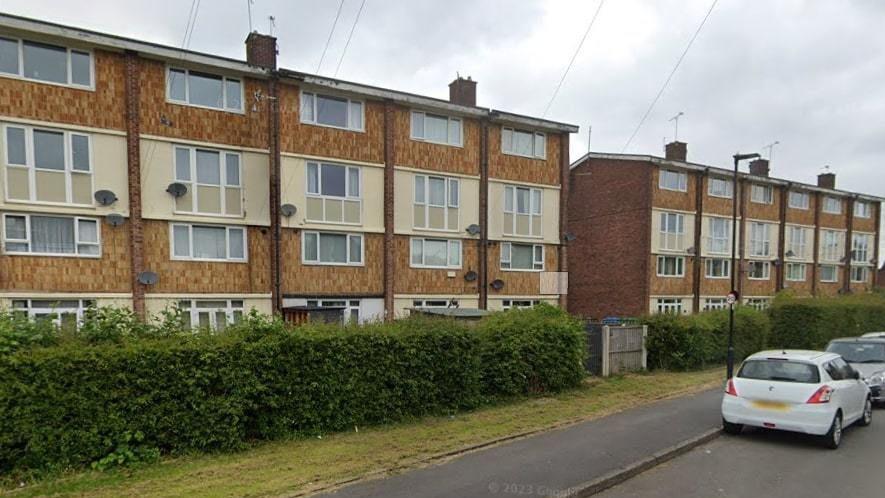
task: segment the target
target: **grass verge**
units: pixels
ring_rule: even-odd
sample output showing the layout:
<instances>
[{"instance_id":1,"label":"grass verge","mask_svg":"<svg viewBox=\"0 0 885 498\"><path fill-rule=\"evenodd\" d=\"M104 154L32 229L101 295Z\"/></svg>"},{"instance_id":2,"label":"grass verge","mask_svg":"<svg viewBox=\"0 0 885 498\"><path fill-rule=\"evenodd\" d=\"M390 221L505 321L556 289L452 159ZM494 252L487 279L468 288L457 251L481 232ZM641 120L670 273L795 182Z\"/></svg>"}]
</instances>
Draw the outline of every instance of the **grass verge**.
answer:
<instances>
[{"instance_id":1,"label":"grass verge","mask_svg":"<svg viewBox=\"0 0 885 498\"><path fill-rule=\"evenodd\" d=\"M721 368L696 372L635 374L605 379L588 379L582 387L550 397L521 399L449 417L431 417L407 423L366 428L355 428L352 432L332 434L314 439L297 439L263 443L243 452L170 458L154 465L107 472L87 471L42 481L16 489L4 488L4 494L16 497L47 496L79 496L102 497L132 496L155 497L195 496L204 497L257 496L301 496L340 485L353 480L398 472L439 462L477 446L598 417L660 399L698 391L718 385L724 376Z\"/></svg>"}]
</instances>

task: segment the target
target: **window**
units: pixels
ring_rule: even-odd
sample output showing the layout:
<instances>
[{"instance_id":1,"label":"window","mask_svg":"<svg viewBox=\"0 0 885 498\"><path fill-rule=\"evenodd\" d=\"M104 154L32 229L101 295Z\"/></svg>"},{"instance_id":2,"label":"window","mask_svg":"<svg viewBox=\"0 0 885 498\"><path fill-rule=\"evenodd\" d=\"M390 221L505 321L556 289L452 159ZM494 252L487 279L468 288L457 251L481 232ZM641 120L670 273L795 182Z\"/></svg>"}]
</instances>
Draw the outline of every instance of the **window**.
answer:
<instances>
[{"instance_id":1,"label":"window","mask_svg":"<svg viewBox=\"0 0 885 498\"><path fill-rule=\"evenodd\" d=\"M685 215L677 213L660 213L660 249L664 250L679 251L684 250L684 235L685 231L684 227Z\"/></svg>"},{"instance_id":2,"label":"window","mask_svg":"<svg viewBox=\"0 0 885 498\"><path fill-rule=\"evenodd\" d=\"M247 255L246 231L244 227L232 227L205 225L198 225L173 223L171 227L172 232L171 237L172 255L172 260L236 261L246 261Z\"/></svg>"},{"instance_id":3,"label":"window","mask_svg":"<svg viewBox=\"0 0 885 498\"><path fill-rule=\"evenodd\" d=\"M355 131L364 131L364 117L363 102L341 97L337 97L302 91L301 96L300 121L304 123L343 129Z\"/></svg>"},{"instance_id":4,"label":"window","mask_svg":"<svg viewBox=\"0 0 885 498\"><path fill-rule=\"evenodd\" d=\"M850 270L850 276L851 282L862 283L866 283L869 278L869 268L864 266L852 266Z\"/></svg>"},{"instance_id":5,"label":"window","mask_svg":"<svg viewBox=\"0 0 885 498\"><path fill-rule=\"evenodd\" d=\"M789 226L787 229L787 251L784 255L789 258L807 258L807 242L809 229L803 227Z\"/></svg>"},{"instance_id":6,"label":"window","mask_svg":"<svg viewBox=\"0 0 885 498\"><path fill-rule=\"evenodd\" d=\"M412 267L439 268L461 268L461 240L411 238L411 254L410 259Z\"/></svg>"},{"instance_id":7,"label":"window","mask_svg":"<svg viewBox=\"0 0 885 498\"><path fill-rule=\"evenodd\" d=\"M663 189L683 192L687 191L687 174L683 172L662 169L659 173L659 188Z\"/></svg>"},{"instance_id":8,"label":"window","mask_svg":"<svg viewBox=\"0 0 885 498\"><path fill-rule=\"evenodd\" d=\"M502 152L506 154L516 155L533 158L546 159L546 136L544 133L519 130L506 127L502 129Z\"/></svg>"},{"instance_id":9,"label":"window","mask_svg":"<svg viewBox=\"0 0 885 498\"><path fill-rule=\"evenodd\" d=\"M833 282L838 282L838 273L836 265L820 265L820 281L832 283Z\"/></svg>"},{"instance_id":10,"label":"window","mask_svg":"<svg viewBox=\"0 0 885 498\"><path fill-rule=\"evenodd\" d=\"M854 202L854 208L853 212L855 217L862 218L870 218L872 215L872 207L870 203L858 200Z\"/></svg>"},{"instance_id":11,"label":"window","mask_svg":"<svg viewBox=\"0 0 885 498\"><path fill-rule=\"evenodd\" d=\"M872 256L871 255L870 248L872 245L872 235L855 233L852 236L852 240L851 261L854 263L866 263L870 261Z\"/></svg>"},{"instance_id":12,"label":"window","mask_svg":"<svg viewBox=\"0 0 885 498\"><path fill-rule=\"evenodd\" d=\"M790 208L807 210L809 207L809 194L806 192L789 191L788 204Z\"/></svg>"},{"instance_id":13,"label":"window","mask_svg":"<svg viewBox=\"0 0 885 498\"><path fill-rule=\"evenodd\" d=\"M414 184L413 226L420 229L457 231L459 222L460 184L459 179L424 175L415 175Z\"/></svg>"},{"instance_id":14,"label":"window","mask_svg":"<svg viewBox=\"0 0 885 498\"><path fill-rule=\"evenodd\" d=\"M503 234L508 235L538 237L542 236L542 190L534 188L510 186L504 186L504 221Z\"/></svg>"},{"instance_id":15,"label":"window","mask_svg":"<svg viewBox=\"0 0 885 498\"><path fill-rule=\"evenodd\" d=\"M306 191L307 195L305 220L330 223L353 224L357 225L361 223L361 183L361 168L356 166L350 166L328 163L307 162L307 168Z\"/></svg>"},{"instance_id":16,"label":"window","mask_svg":"<svg viewBox=\"0 0 885 498\"><path fill-rule=\"evenodd\" d=\"M174 146L174 166L176 182L184 184L188 187L187 193L180 197L175 198L175 212L238 217L243 215L243 191L241 181L241 157L239 153L192 147Z\"/></svg>"},{"instance_id":17,"label":"window","mask_svg":"<svg viewBox=\"0 0 885 498\"><path fill-rule=\"evenodd\" d=\"M540 304L540 300L502 300L502 308L505 310L525 308L531 308Z\"/></svg>"},{"instance_id":18,"label":"window","mask_svg":"<svg viewBox=\"0 0 885 498\"><path fill-rule=\"evenodd\" d=\"M820 259L823 261L836 262L840 262L844 255L844 251L842 251L842 245L843 233L838 231L830 230L821 230L820 233L821 244L820 251Z\"/></svg>"},{"instance_id":19,"label":"window","mask_svg":"<svg viewBox=\"0 0 885 498\"><path fill-rule=\"evenodd\" d=\"M731 220L723 218L709 218L708 252L716 254L730 254L731 227Z\"/></svg>"},{"instance_id":20,"label":"window","mask_svg":"<svg viewBox=\"0 0 885 498\"><path fill-rule=\"evenodd\" d=\"M765 185L753 184L751 187L751 198L752 202L766 204L771 204L773 201L773 188L769 185Z\"/></svg>"},{"instance_id":21,"label":"window","mask_svg":"<svg viewBox=\"0 0 885 498\"><path fill-rule=\"evenodd\" d=\"M731 180L717 177L710 177L708 181L708 194L713 197L732 198L733 192L733 184Z\"/></svg>"},{"instance_id":22,"label":"window","mask_svg":"<svg viewBox=\"0 0 885 498\"><path fill-rule=\"evenodd\" d=\"M841 199L835 197L825 196L823 204L823 211L827 213L834 214L841 214L842 210L842 203Z\"/></svg>"},{"instance_id":23,"label":"window","mask_svg":"<svg viewBox=\"0 0 885 498\"><path fill-rule=\"evenodd\" d=\"M459 307L459 301L455 299L448 300L446 299L420 299L418 300L413 300L412 303L413 307L418 308L455 308Z\"/></svg>"},{"instance_id":24,"label":"window","mask_svg":"<svg viewBox=\"0 0 885 498\"><path fill-rule=\"evenodd\" d=\"M730 260L719 258L709 258L705 260L705 275L707 278L722 279L730 277Z\"/></svg>"},{"instance_id":25,"label":"window","mask_svg":"<svg viewBox=\"0 0 885 498\"><path fill-rule=\"evenodd\" d=\"M770 298L747 298L745 302L747 306L757 310L762 311L766 309L770 306Z\"/></svg>"},{"instance_id":26,"label":"window","mask_svg":"<svg viewBox=\"0 0 885 498\"><path fill-rule=\"evenodd\" d=\"M32 320L39 321L47 320L57 327L63 330L75 330L83 320L86 312L90 308L95 306L95 301L88 299L14 299L11 304L13 313L20 313Z\"/></svg>"},{"instance_id":27,"label":"window","mask_svg":"<svg viewBox=\"0 0 885 498\"><path fill-rule=\"evenodd\" d=\"M728 308L727 302L725 298L708 298L704 300L703 311L723 310Z\"/></svg>"},{"instance_id":28,"label":"window","mask_svg":"<svg viewBox=\"0 0 885 498\"><path fill-rule=\"evenodd\" d=\"M178 307L185 328L195 328L215 330L223 330L228 326L242 321L244 310L244 300L179 300Z\"/></svg>"},{"instance_id":29,"label":"window","mask_svg":"<svg viewBox=\"0 0 885 498\"><path fill-rule=\"evenodd\" d=\"M502 269L509 270L516 270L531 271L544 269L544 245L521 244L504 242L501 245L501 255L500 260Z\"/></svg>"},{"instance_id":30,"label":"window","mask_svg":"<svg viewBox=\"0 0 885 498\"><path fill-rule=\"evenodd\" d=\"M305 231L302 237L302 260L306 264L363 266L363 236L359 234L351 234Z\"/></svg>"},{"instance_id":31,"label":"window","mask_svg":"<svg viewBox=\"0 0 885 498\"><path fill-rule=\"evenodd\" d=\"M10 76L37 81L77 87L93 88L93 71L92 54L88 51L72 49L60 46L0 37L0 75Z\"/></svg>"},{"instance_id":32,"label":"window","mask_svg":"<svg viewBox=\"0 0 885 498\"><path fill-rule=\"evenodd\" d=\"M237 112L243 112L243 94L242 83L239 79L226 77L191 70L169 67L167 78L167 99L172 102L207 108Z\"/></svg>"},{"instance_id":33,"label":"window","mask_svg":"<svg viewBox=\"0 0 885 498\"><path fill-rule=\"evenodd\" d=\"M683 313L682 300L677 298L661 298L656 300L656 308L658 313L673 314L679 314Z\"/></svg>"},{"instance_id":34,"label":"window","mask_svg":"<svg viewBox=\"0 0 885 498\"><path fill-rule=\"evenodd\" d=\"M803 263L787 263L786 268L786 274L785 278L789 281L806 281L806 269L807 265Z\"/></svg>"},{"instance_id":35,"label":"window","mask_svg":"<svg viewBox=\"0 0 885 498\"><path fill-rule=\"evenodd\" d=\"M411 111L411 138L414 140L424 141L434 143L458 146L462 146L462 123L461 119L432 114L421 111Z\"/></svg>"},{"instance_id":36,"label":"window","mask_svg":"<svg viewBox=\"0 0 885 498\"><path fill-rule=\"evenodd\" d=\"M768 280L770 277L770 262L764 261L750 261L748 264L748 278L755 280Z\"/></svg>"},{"instance_id":37,"label":"window","mask_svg":"<svg viewBox=\"0 0 885 498\"><path fill-rule=\"evenodd\" d=\"M684 264L685 262L684 257L668 256L657 256L657 276L666 277L684 277Z\"/></svg>"},{"instance_id":38,"label":"window","mask_svg":"<svg viewBox=\"0 0 885 498\"><path fill-rule=\"evenodd\" d=\"M757 222L750 223L750 256L761 257L767 257L771 255L771 248L769 224Z\"/></svg>"},{"instance_id":39,"label":"window","mask_svg":"<svg viewBox=\"0 0 885 498\"><path fill-rule=\"evenodd\" d=\"M4 249L7 254L15 253L39 255L100 257L100 232L98 220L90 218L19 214L4 214Z\"/></svg>"},{"instance_id":40,"label":"window","mask_svg":"<svg viewBox=\"0 0 885 498\"><path fill-rule=\"evenodd\" d=\"M11 201L24 201L57 204L93 205L92 145L90 135L60 130L37 128L14 125L5 125L4 130L6 146L5 163L6 185L6 198Z\"/></svg>"},{"instance_id":41,"label":"window","mask_svg":"<svg viewBox=\"0 0 885 498\"><path fill-rule=\"evenodd\" d=\"M821 381L818 366L810 363L777 359L759 359L746 361L741 367L738 373L739 378L752 379L766 381L791 382L817 384Z\"/></svg>"},{"instance_id":42,"label":"window","mask_svg":"<svg viewBox=\"0 0 885 498\"><path fill-rule=\"evenodd\" d=\"M344 323L359 323L360 319L360 300L330 299L310 299L305 302L308 307L331 308L342 308L343 313L341 318Z\"/></svg>"}]
</instances>

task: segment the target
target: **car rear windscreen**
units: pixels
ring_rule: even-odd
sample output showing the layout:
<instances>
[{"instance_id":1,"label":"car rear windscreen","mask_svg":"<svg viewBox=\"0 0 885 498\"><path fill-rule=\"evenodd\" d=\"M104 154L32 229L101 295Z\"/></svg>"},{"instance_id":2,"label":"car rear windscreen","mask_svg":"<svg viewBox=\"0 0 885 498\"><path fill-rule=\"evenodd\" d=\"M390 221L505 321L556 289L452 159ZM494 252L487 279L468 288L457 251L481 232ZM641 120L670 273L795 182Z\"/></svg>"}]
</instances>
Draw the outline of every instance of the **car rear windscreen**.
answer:
<instances>
[{"instance_id":1,"label":"car rear windscreen","mask_svg":"<svg viewBox=\"0 0 885 498\"><path fill-rule=\"evenodd\" d=\"M819 370L816 365L795 361L772 359L759 359L757 360L748 360L742 366L737 376L740 378L760 380L805 383L820 383L820 377Z\"/></svg>"},{"instance_id":2,"label":"car rear windscreen","mask_svg":"<svg viewBox=\"0 0 885 498\"><path fill-rule=\"evenodd\" d=\"M836 353L842 356L845 361L852 363L885 363L885 343L877 342L852 341L850 342L831 342L826 351Z\"/></svg>"}]
</instances>

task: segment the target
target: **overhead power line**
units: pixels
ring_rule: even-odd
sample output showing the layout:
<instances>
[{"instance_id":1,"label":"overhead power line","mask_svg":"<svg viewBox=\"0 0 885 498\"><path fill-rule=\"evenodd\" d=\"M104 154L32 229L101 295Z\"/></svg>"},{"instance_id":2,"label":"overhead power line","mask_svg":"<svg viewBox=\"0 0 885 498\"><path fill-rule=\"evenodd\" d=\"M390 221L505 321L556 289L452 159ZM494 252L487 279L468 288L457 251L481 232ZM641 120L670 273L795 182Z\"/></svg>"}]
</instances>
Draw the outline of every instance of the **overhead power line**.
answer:
<instances>
[{"instance_id":1,"label":"overhead power line","mask_svg":"<svg viewBox=\"0 0 885 498\"><path fill-rule=\"evenodd\" d=\"M329 34L316 70L317 75L318 74L323 62L338 21L341 13L344 2L344 0L341 0Z\"/></svg>"},{"instance_id":2,"label":"overhead power line","mask_svg":"<svg viewBox=\"0 0 885 498\"><path fill-rule=\"evenodd\" d=\"M719 0L713 0L712 4L692 37L663 84L651 103L635 129L627 141L622 149L622 153L628 148L657 103L692 46L692 45L702 29Z\"/></svg>"},{"instance_id":3,"label":"overhead power line","mask_svg":"<svg viewBox=\"0 0 885 498\"><path fill-rule=\"evenodd\" d=\"M601 0L589 24L569 63L558 84L551 98L543 112L542 117L546 117L548 112L559 92L567 76L592 28L600 12L605 0Z\"/></svg>"},{"instance_id":4,"label":"overhead power line","mask_svg":"<svg viewBox=\"0 0 885 498\"><path fill-rule=\"evenodd\" d=\"M335 70L334 75L336 78L343 61L351 40L356 27L359 21L362 12L366 2L366 0L362 0L360 7L358 11L351 29L349 34L344 48Z\"/></svg>"}]
</instances>

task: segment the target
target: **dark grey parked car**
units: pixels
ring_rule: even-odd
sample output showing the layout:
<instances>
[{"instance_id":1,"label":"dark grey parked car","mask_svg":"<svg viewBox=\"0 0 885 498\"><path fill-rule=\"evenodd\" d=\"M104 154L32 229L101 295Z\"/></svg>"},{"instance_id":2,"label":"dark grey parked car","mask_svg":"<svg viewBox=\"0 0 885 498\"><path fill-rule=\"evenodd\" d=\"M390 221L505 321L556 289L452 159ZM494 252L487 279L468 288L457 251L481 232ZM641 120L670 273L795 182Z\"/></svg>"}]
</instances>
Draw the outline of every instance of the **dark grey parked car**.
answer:
<instances>
[{"instance_id":1,"label":"dark grey parked car","mask_svg":"<svg viewBox=\"0 0 885 498\"><path fill-rule=\"evenodd\" d=\"M885 403L885 338L860 337L858 338L849 338L835 339L828 344L826 351L838 354L856 370L858 371L871 390L872 400L877 403Z\"/></svg>"}]
</instances>

